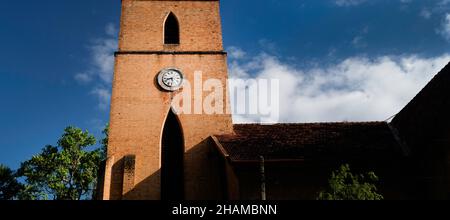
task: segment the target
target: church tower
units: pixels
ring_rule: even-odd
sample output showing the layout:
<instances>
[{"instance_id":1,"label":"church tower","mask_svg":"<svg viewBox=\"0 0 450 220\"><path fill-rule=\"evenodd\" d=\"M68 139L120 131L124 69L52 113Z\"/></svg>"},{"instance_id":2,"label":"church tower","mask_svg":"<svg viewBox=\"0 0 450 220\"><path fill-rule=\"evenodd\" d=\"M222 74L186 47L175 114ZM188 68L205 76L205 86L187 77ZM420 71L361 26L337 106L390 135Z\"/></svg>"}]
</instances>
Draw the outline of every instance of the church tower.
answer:
<instances>
[{"instance_id":1,"label":"church tower","mask_svg":"<svg viewBox=\"0 0 450 220\"><path fill-rule=\"evenodd\" d=\"M103 188L103 199L108 200L132 199L149 200L218 199L221 192L215 188L217 179L208 158L210 154L208 141L210 136L231 133L233 128L229 107L227 83L227 56L223 49L219 0L122 0L122 11L119 41L119 49L116 53L115 68L111 106L108 158L106 165ZM219 101L215 101L211 104L222 111L212 112L205 110L202 102L211 99L211 88L201 88L209 79L222 84L223 95ZM184 96L177 102L185 106L189 102L192 107L181 112L173 107L174 99L185 93L192 96Z\"/></svg>"}]
</instances>

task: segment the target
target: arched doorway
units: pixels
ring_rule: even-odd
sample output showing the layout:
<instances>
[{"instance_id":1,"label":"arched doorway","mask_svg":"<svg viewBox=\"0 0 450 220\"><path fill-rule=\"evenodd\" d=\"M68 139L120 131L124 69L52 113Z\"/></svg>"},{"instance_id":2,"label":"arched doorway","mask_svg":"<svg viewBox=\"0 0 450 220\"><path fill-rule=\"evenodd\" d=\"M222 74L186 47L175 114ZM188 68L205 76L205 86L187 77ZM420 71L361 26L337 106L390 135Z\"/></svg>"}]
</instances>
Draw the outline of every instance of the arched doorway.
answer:
<instances>
[{"instance_id":1,"label":"arched doorway","mask_svg":"<svg viewBox=\"0 0 450 220\"><path fill-rule=\"evenodd\" d=\"M173 201L184 199L184 140L182 130L176 114L171 110L168 115L164 126L162 138L161 171L161 199Z\"/></svg>"}]
</instances>

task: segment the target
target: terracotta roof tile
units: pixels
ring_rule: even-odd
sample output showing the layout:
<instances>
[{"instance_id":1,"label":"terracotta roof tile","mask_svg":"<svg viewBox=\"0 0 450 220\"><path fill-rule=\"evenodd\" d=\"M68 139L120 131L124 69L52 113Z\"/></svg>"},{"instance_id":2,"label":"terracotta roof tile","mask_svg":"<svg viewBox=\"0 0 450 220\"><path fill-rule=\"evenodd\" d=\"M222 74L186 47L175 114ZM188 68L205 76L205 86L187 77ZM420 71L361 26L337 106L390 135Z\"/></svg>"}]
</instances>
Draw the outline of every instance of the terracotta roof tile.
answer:
<instances>
[{"instance_id":1,"label":"terracotta roof tile","mask_svg":"<svg viewBox=\"0 0 450 220\"><path fill-rule=\"evenodd\" d=\"M305 124L282 124L270 125L248 124L234 125L235 135L228 135L216 136L218 140L229 155L231 160L237 161L254 160L258 160L262 156L269 160L304 159L351 158L388 158L400 155L400 147L393 135L387 123L383 122L370 122L366 123L327 123Z\"/></svg>"}]
</instances>

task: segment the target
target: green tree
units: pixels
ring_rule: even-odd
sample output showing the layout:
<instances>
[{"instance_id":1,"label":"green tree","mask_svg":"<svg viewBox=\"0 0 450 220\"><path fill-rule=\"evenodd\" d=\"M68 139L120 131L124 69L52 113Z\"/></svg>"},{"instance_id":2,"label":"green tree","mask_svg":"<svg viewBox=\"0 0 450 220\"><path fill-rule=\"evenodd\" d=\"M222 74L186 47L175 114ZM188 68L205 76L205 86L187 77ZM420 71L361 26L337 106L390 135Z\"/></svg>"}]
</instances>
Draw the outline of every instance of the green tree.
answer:
<instances>
[{"instance_id":1,"label":"green tree","mask_svg":"<svg viewBox=\"0 0 450 220\"><path fill-rule=\"evenodd\" d=\"M365 175L355 175L351 173L350 166L347 164L340 167L340 169L332 173L332 175L329 181L329 189L320 193L318 199L321 200L380 200L384 199L383 196L377 193L377 188L374 183L378 181L378 177L376 176L374 172L370 172Z\"/></svg>"},{"instance_id":2,"label":"green tree","mask_svg":"<svg viewBox=\"0 0 450 220\"><path fill-rule=\"evenodd\" d=\"M108 141L109 139L109 122L105 127L103 131L102 132L104 136L104 138L100 141L101 147L102 160L106 160L107 158Z\"/></svg>"},{"instance_id":3,"label":"green tree","mask_svg":"<svg viewBox=\"0 0 450 220\"><path fill-rule=\"evenodd\" d=\"M0 200L10 200L14 199L18 197L19 193L23 188L23 185L18 181L16 177L17 177L15 172L9 168L1 164L0 165Z\"/></svg>"},{"instance_id":4,"label":"green tree","mask_svg":"<svg viewBox=\"0 0 450 220\"><path fill-rule=\"evenodd\" d=\"M101 149L89 151L88 148L96 143L94 136L78 128L73 127L69 127L64 130L64 133L58 142L58 146L46 146L39 155L34 156L30 160L23 162L19 171L20 175L24 177L27 184L22 195L22 199L49 199L50 197L56 200L78 200L90 198L96 185L98 171L101 160Z\"/></svg>"}]
</instances>

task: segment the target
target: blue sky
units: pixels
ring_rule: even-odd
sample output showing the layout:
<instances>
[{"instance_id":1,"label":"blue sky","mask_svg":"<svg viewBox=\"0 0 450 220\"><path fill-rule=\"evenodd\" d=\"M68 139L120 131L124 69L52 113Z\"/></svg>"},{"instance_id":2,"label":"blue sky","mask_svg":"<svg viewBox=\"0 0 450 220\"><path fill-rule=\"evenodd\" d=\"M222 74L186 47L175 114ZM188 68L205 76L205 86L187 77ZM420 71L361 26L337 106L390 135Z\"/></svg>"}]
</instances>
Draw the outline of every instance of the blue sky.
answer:
<instances>
[{"instance_id":1,"label":"blue sky","mask_svg":"<svg viewBox=\"0 0 450 220\"><path fill-rule=\"evenodd\" d=\"M280 101L282 122L335 121L352 120L382 120L395 113L411 99L430 78L450 60L450 0L444 0L271 0L251 1L223 0L221 4L225 47L230 53L230 75L250 78L273 77L281 79L284 88ZM103 125L107 123L109 115L108 100L112 70L112 53L115 49L115 45L120 13L120 0L88 0L66 1L47 0L39 1L25 0L4 2L0 7L0 39L2 51L0 55L0 162L15 168L23 161L38 153L47 144L54 144L66 126L71 125L86 129L100 137ZM251 121L253 119L236 117L236 121Z\"/></svg>"}]
</instances>

